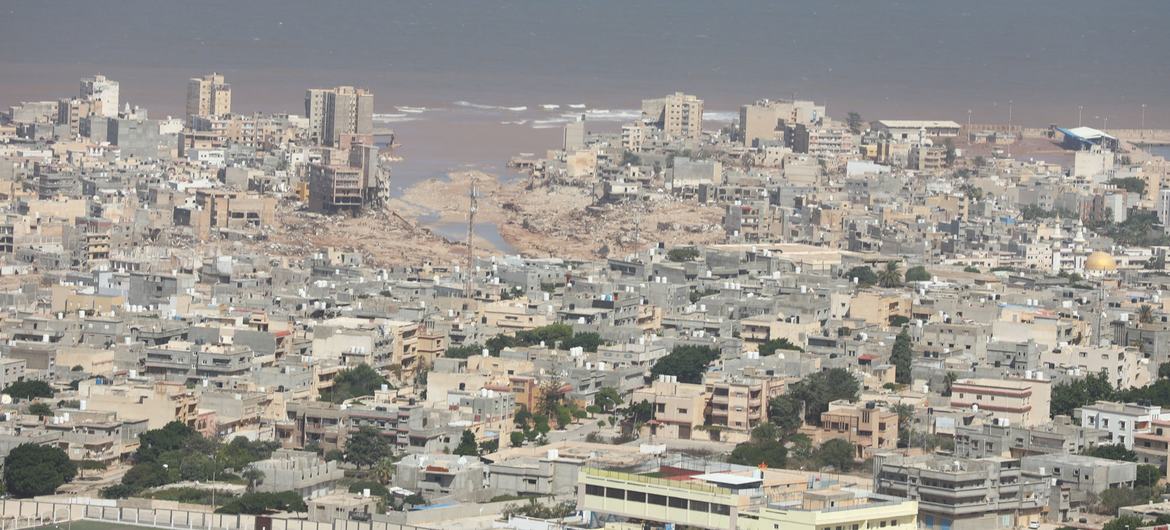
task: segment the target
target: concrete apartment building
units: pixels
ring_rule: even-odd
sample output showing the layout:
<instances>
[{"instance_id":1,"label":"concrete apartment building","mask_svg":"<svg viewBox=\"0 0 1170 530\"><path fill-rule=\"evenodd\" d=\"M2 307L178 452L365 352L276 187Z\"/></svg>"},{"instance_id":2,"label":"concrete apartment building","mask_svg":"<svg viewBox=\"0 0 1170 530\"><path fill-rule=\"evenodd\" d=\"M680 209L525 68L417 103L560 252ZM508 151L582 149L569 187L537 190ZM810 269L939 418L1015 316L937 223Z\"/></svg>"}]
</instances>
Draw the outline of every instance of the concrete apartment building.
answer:
<instances>
[{"instance_id":1,"label":"concrete apartment building","mask_svg":"<svg viewBox=\"0 0 1170 530\"><path fill-rule=\"evenodd\" d=\"M95 100L100 101L99 115L106 117L114 117L118 116L119 98L119 83L100 74L81 78L79 94L82 100Z\"/></svg>"},{"instance_id":2,"label":"concrete apartment building","mask_svg":"<svg viewBox=\"0 0 1170 530\"><path fill-rule=\"evenodd\" d=\"M396 472L394 478L394 486L421 493L429 499L446 499L462 502L482 502L490 498L486 480L487 466L477 457L439 454L411 454L404 457L395 464Z\"/></svg>"},{"instance_id":3,"label":"concrete apartment building","mask_svg":"<svg viewBox=\"0 0 1170 530\"><path fill-rule=\"evenodd\" d=\"M1054 480L1057 486L1069 488L1072 492L1069 501L1074 506L1094 503L1097 495L1110 488L1131 488L1137 477L1137 463L1112 460L1075 454L1054 454L1028 456L1021 459L1023 469L1033 472L1040 476L1047 476Z\"/></svg>"},{"instance_id":4,"label":"concrete apartment building","mask_svg":"<svg viewBox=\"0 0 1170 530\"><path fill-rule=\"evenodd\" d=\"M957 425L954 434L954 455L963 458L1007 457L1018 458L1031 455L1057 453L1078 454L1098 446L1112 444L1108 431L1097 428L1073 424L1069 418L1058 416L1051 424L1031 428L1007 424L1003 421L969 426Z\"/></svg>"},{"instance_id":5,"label":"concrete apartment building","mask_svg":"<svg viewBox=\"0 0 1170 530\"><path fill-rule=\"evenodd\" d=\"M317 498L329 494L344 476L344 471L338 467L336 461L324 461L316 453L286 449L277 449L270 458L252 463L250 467L264 473L263 479L256 485L256 491L267 492L296 491L305 499Z\"/></svg>"},{"instance_id":6,"label":"concrete apartment building","mask_svg":"<svg viewBox=\"0 0 1170 530\"><path fill-rule=\"evenodd\" d=\"M678 383L674 376L662 376L650 386L635 390L630 400L633 404L645 400L653 405L655 412L654 422L647 426L650 435L674 439L709 440L735 442L746 440L754 427L767 420L767 403L782 387L780 380L756 379L710 381L705 384Z\"/></svg>"},{"instance_id":7,"label":"concrete apartment building","mask_svg":"<svg viewBox=\"0 0 1170 530\"><path fill-rule=\"evenodd\" d=\"M309 165L308 203L311 210L324 213L355 213L365 207L371 202L386 197L385 180L381 178L378 150L376 146L355 144L345 149L323 149L320 162Z\"/></svg>"},{"instance_id":8,"label":"concrete apartment building","mask_svg":"<svg viewBox=\"0 0 1170 530\"><path fill-rule=\"evenodd\" d=\"M365 89L348 86L340 86L332 89L310 89L306 92L305 103L305 112L309 122L309 137L312 142L333 147L342 147L344 143L370 143L369 141L361 142L343 141L347 137L359 137L373 135L373 93Z\"/></svg>"},{"instance_id":9,"label":"concrete apartment building","mask_svg":"<svg viewBox=\"0 0 1170 530\"><path fill-rule=\"evenodd\" d=\"M829 409L820 416L821 426L806 426L800 431L809 436L814 446L819 446L828 440L839 439L847 441L855 446L855 459L862 460L882 451L897 449L898 435L898 414L886 408L877 406L874 402L860 403L851 403L843 400L830 403Z\"/></svg>"},{"instance_id":10,"label":"concrete apartment building","mask_svg":"<svg viewBox=\"0 0 1170 530\"><path fill-rule=\"evenodd\" d=\"M204 118L216 118L231 114L231 85L226 83L223 74L211 73L206 75L189 79L187 88L186 111L188 122L197 117Z\"/></svg>"},{"instance_id":11,"label":"concrete apartment building","mask_svg":"<svg viewBox=\"0 0 1170 530\"><path fill-rule=\"evenodd\" d=\"M801 100L770 100L764 99L740 107L740 135L744 146L751 147L767 141L785 141L784 134L785 125L811 125L826 117L826 109L824 105L816 105L813 101Z\"/></svg>"},{"instance_id":12,"label":"concrete apartment building","mask_svg":"<svg viewBox=\"0 0 1170 530\"><path fill-rule=\"evenodd\" d=\"M1032 427L1047 423L1050 418L1051 396L1051 381L1036 379L999 379L975 378L973 379L960 379L953 384L950 402L950 407L986 411L1006 420L1011 424Z\"/></svg>"},{"instance_id":13,"label":"concrete apartment building","mask_svg":"<svg viewBox=\"0 0 1170 530\"><path fill-rule=\"evenodd\" d=\"M687 142L696 142L701 138L704 101L695 96L678 92L661 98L642 100L642 115L644 120L655 125L661 129L668 139Z\"/></svg>"},{"instance_id":14,"label":"concrete apartment building","mask_svg":"<svg viewBox=\"0 0 1170 530\"><path fill-rule=\"evenodd\" d=\"M974 460L938 455L914 457L878 456L874 462L874 487L877 493L918 500L919 529L986 530L1020 528L1040 519L1042 513L1049 503L1049 484L1047 476L1024 469L1020 461L1015 459L993 458Z\"/></svg>"},{"instance_id":15,"label":"concrete apartment building","mask_svg":"<svg viewBox=\"0 0 1170 530\"><path fill-rule=\"evenodd\" d=\"M1159 420L1170 420L1170 412L1163 412L1161 406L1099 401L1091 405L1087 405L1075 410L1074 414L1080 421L1082 426L1097 428L1107 432L1109 443L1122 445L1129 449L1135 449L1135 435L1151 433L1153 426L1153 422Z\"/></svg>"},{"instance_id":16,"label":"concrete apartment building","mask_svg":"<svg viewBox=\"0 0 1170 530\"><path fill-rule=\"evenodd\" d=\"M1132 449L1138 456L1137 463L1158 466L1164 475L1170 468L1170 420L1164 419L1152 419L1148 431L1134 434L1134 440Z\"/></svg>"},{"instance_id":17,"label":"concrete apartment building","mask_svg":"<svg viewBox=\"0 0 1170 530\"><path fill-rule=\"evenodd\" d=\"M672 479L653 478L638 474L587 467L578 474L578 507L606 516L649 522L654 526L673 524L690 528L756 530L822 530L840 527L844 530L915 530L918 526L918 503L914 501L834 486L822 487L811 477L788 471L763 470L742 466L690 465L684 468L663 465L658 472L668 474Z\"/></svg>"}]
</instances>

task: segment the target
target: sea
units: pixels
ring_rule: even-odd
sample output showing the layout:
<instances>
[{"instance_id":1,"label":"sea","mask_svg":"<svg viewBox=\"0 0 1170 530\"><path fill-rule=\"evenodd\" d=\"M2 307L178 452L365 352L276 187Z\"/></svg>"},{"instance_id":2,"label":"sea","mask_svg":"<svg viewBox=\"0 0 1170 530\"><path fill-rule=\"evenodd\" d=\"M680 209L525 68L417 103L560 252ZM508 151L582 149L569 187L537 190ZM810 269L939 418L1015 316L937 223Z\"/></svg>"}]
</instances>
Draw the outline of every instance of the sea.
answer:
<instances>
[{"instance_id":1,"label":"sea","mask_svg":"<svg viewBox=\"0 0 1170 530\"><path fill-rule=\"evenodd\" d=\"M518 153L540 154L560 144L562 124L583 115L590 131L614 130L637 114L641 99L683 90L705 99L710 128L733 119L738 105L761 98L802 98L825 102L832 117L856 110L866 119L898 118L967 120L969 109L974 122L1007 122L1036 126L1076 123L1079 108L1085 126L1138 127L1144 103L1148 127L1170 127L1170 10L1164 0L815 1L603 0L348 0L340 3L311 0L124 0L96 3L89 0L15 1L0 3L0 108L17 102L75 96L79 77L100 73L121 82L121 101L149 108L152 118L183 113L187 78L214 71L225 75L233 88L233 110L302 113L305 88L352 85L373 89L379 128L392 129L400 144L393 185L396 189L469 167L511 177L505 162Z\"/></svg>"}]
</instances>

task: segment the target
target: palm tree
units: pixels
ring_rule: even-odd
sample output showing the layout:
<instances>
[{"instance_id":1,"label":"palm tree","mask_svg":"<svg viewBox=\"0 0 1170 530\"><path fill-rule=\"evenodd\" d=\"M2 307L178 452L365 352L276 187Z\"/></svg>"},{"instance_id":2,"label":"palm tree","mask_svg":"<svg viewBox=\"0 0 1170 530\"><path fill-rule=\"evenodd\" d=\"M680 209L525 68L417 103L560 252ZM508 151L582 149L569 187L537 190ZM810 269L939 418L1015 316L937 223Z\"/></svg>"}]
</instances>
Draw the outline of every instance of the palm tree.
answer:
<instances>
[{"instance_id":1,"label":"palm tree","mask_svg":"<svg viewBox=\"0 0 1170 530\"><path fill-rule=\"evenodd\" d=\"M1143 305L1139 307L1138 316L1138 322L1142 324L1148 324L1153 323L1154 319L1154 313L1153 308L1149 305Z\"/></svg>"},{"instance_id":2,"label":"palm tree","mask_svg":"<svg viewBox=\"0 0 1170 530\"><path fill-rule=\"evenodd\" d=\"M375 464L375 465L371 470L371 477L379 482L383 484L388 484L392 480L395 470L395 462L390 458L383 458Z\"/></svg>"},{"instance_id":3,"label":"palm tree","mask_svg":"<svg viewBox=\"0 0 1170 530\"><path fill-rule=\"evenodd\" d=\"M879 284L881 287L890 288L902 286L903 281L902 274L899 268L899 262L889 262L883 270L878 273Z\"/></svg>"}]
</instances>

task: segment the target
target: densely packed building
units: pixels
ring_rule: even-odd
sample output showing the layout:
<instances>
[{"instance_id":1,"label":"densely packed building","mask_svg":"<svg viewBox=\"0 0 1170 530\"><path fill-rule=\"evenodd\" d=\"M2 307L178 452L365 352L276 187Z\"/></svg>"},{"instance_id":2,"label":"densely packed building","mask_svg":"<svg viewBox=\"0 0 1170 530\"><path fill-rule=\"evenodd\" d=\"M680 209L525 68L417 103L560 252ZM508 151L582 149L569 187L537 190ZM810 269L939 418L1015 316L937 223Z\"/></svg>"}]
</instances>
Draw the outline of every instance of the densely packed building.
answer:
<instances>
[{"instance_id":1,"label":"densely packed building","mask_svg":"<svg viewBox=\"0 0 1170 530\"><path fill-rule=\"evenodd\" d=\"M480 252L462 263L381 263L351 248L302 245L299 253L268 253L284 213L301 209L335 217L373 215L388 197L387 145L376 143L372 93L360 88L310 89L305 114L234 114L225 76L212 74L189 80L186 120L150 119L145 108L119 108L118 83L99 75L82 79L79 98L14 104L0 127L0 384L4 389L0 453L28 444L57 448L93 476L59 485L59 491L83 496L150 497L180 481L216 483L220 471L248 484L204 505L265 491L309 500L307 518L285 508L286 517L331 524L337 519L414 526L502 513L586 527L800 528L810 530L1007 528L1074 521L1120 492L1152 487L1167 471L1170 425L1158 387L1170 377L1170 329L1162 290L1167 288L1166 164L1102 132L961 126L951 121L833 119L813 101L761 100L742 107L735 125L706 130L703 99L682 92L643 101L641 117L607 133L568 124L562 148L519 164L532 176L530 185L579 187L595 205L697 204L723 211L716 241L696 246L656 243L654 227L633 227L633 248L590 259ZM265 452L197 469L154 463L161 433L194 432L228 457L260 443ZM1028 156L1025 139L1052 150L1059 163ZM134 481L151 469L165 476L145 487ZM550 506L514 500L551 497ZM995 146L1016 145L1014 158Z\"/></svg>"}]
</instances>

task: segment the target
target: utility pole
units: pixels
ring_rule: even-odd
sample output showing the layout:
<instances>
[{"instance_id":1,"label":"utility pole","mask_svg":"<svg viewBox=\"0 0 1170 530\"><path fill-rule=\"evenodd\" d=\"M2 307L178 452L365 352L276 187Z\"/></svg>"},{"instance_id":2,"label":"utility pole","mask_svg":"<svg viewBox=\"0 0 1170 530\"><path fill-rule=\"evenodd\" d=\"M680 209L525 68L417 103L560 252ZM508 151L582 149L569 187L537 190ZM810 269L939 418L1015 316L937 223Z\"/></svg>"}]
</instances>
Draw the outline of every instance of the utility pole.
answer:
<instances>
[{"instance_id":1,"label":"utility pole","mask_svg":"<svg viewBox=\"0 0 1170 530\"><path fill-rule=\"evenodd\" d=\"M971 145L971 140L972 132L971 128L972 122L972 109L968 109L967 112L968 117L967 124L967 130L966 132L968 141L967 142L968 145Z\"/></svg>"},{"instance_id":2,"label":"utility pole","mask_svg":"<svg viewBox=\"0 0 1170 530\"><path fill-rule=\"evenodd\" d=\"M1146 121L1145 121L1147 105L1143 103L1141 106L1141 122L1142 136L1144 136L1144 131L1146 127Z\"/></svg>"},{"instance_id":3,"label":"utility pole","mask_svg":"<svg viewBox=\"0 0 1170 530\"><path fill-rule=\"evenodd\" d=\"M475 217L477 210L477 203L476 190L477 180L474 174L471 178L469 193L468 225L467 236L467 244L468 250L465 292L469 311L473 299L474 279L475 248L474 243L474 229Z\"/></svg>"},{"instance_id":4,"label":"utility pole","mask_svg":"<svg viewBox=\"0 0 1170 530\"><path fill-rule=\"evenodd\" d=\"M1083 109L1083 105L1079 105L1078 108L1078 127L1081 127L1083 124L1082 119Z\"/></svg>"},{"instance_id":5,"label":"utility pole","mask_svg":"<svg viewBox=\"0 0 1170 530\"><path fill-rule=\"evenodd\" d=\"M1012 118L1013 100L1009 99L1008 106L1008 128L1011 132Z\"/></svg>"}]
</instances>

